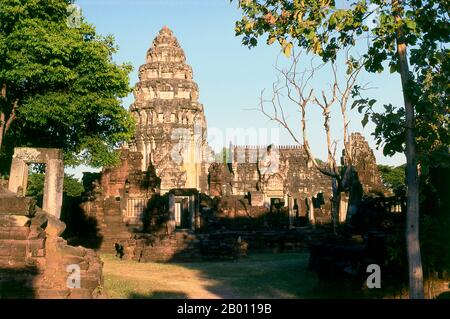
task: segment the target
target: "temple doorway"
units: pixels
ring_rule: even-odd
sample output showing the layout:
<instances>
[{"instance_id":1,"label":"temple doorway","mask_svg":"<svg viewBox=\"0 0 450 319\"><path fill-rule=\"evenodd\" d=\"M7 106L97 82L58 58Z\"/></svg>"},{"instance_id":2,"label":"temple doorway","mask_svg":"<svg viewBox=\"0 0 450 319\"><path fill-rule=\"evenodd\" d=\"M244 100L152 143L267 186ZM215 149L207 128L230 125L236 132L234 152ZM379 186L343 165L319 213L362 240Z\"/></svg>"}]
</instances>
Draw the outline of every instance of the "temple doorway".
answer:
<instances>
[{"instance_id":1,"label":"temple doorway","mask_svg":"<svg viewBox=\"0 0 450 319\"><path fill-rule=\"evenodd\" d=\"M270 198L270 212L280 212L283 206L284 207L285 205L284 198L272 197L274 198Z\"/></svg>"}]
</instances>

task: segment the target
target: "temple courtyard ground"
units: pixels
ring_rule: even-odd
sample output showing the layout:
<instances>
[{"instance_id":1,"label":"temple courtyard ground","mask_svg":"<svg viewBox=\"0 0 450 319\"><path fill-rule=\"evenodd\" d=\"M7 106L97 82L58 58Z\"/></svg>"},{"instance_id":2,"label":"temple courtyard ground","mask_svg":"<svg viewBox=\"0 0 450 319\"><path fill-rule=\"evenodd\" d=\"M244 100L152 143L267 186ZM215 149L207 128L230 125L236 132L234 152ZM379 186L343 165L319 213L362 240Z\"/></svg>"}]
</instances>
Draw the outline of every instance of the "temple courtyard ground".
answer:
<instances>
[{"instance_id":1,"label":"temple courtyard ground","mask_svg":"<svg viewBox=\"0 0 450 319\"><path fill-rule=\"evenodd\" d=\"M191 263L139 263L134 261L122 260L112 255L103 255L105 287L106 293L109 298L310 298L333 297L343 297L342 292L332 291L321 288L316 274L308 269L309 253L285 253L281 254L265 253L254 254L242 259L231 261L210 261Z\"/></svg>"}]
</instances>

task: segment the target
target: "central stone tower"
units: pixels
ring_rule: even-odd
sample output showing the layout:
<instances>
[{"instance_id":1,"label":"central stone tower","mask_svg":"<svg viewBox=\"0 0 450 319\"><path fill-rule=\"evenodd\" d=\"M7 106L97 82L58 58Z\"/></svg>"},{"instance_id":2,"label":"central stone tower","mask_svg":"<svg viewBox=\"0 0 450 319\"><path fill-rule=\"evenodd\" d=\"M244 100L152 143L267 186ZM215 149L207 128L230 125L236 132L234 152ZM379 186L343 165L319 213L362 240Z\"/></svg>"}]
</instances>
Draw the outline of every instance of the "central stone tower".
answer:
<instances>
[{"instance_id":1,"label":"central stone tower","mask_svg":"<svg viewBox=\"0 0 450 319\"><path fill-rule=\"evenodd\" d=\"M198 102L198 86L193 80L192 68L186 64L186 58L184 53L173 33L168 27L163 27L159 32L147 54L146 63L139 68L139 80L134 91L135 101L130 108L137 124L136 136L130 146L131 151L140 152L143 156L141 166L141 171L146 171L150 164L154 165L157 174L161 179L161 193L165 193L172 189L189 188L194 188L202 192L207 192L207 158L209 151L206 141L206 122L203 109L203 105Z\"/></svg>"}]
</instances>

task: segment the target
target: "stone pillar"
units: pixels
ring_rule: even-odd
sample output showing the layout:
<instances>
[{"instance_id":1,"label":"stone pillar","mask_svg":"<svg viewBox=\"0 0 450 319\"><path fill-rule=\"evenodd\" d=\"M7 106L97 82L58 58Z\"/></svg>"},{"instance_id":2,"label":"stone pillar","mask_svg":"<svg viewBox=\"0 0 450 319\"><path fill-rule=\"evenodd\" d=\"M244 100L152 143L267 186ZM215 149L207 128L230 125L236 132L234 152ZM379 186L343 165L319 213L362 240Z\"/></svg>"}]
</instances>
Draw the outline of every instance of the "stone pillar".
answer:
<instances>
[{"instance_id":1,"label":"stone pillar","mask_svg":"<svg viewBox=\"0 0 450 319\"><path fill-rule=\"evenodd\" d=\"M175 196L174 194L170 194L169 197L169 210L170 220L175 220Z\"/></svg>"},{"instance_id":2,"label":"stone pillar","mask_svg":"<svg viewBox=\"0 0 450 319\"><path fill-rule=\"evenodd\" d=\"M150 155L152 151L152 147L150 139L147 138L146 143L146 148L145 169L147 171L151 161L150 156Z\"/></svg>"},{"instance_id":3,"label":"stone pillar","mask_svg":"<svg viewBox=\"0 0 450 319\"><path fill-rule=\"evenodd\" d=\"M344 193L341 193L339 208L339 223L343 223L346 221L348 208L348 195Z\"/></svg>"},{"instance_id":4,"label":"stone pillar","mask_svg":"<svg viewBox=\"0 0 450 319\"><path fill-rule=\"evenodd\" d=\"M174 194L170 194L169 197L169 212L170 218L168 222L167 220L167 232L169 235L173 233L174 232L176 228L175 213L175 196Z\"/></svg>"},{"instance_id":5,"label":"stone pillar","mask_svg":"<svg viewBox=\"0 0 450 319\"><path fill-rule=\"evenodd\" d=\"M190 226L192 230L195 230L195 218L197 211L196 195L191 195L190 198L189 210L190 216Z\"/></svg>"},{"instance_id":6,"label":"stone pillar","mask_svg":"<svg viewBox=\"0 0 450 319\"><path fill-rule=\"evenodd\" d=\"M270 201L270 197L268 197L264 192L263 198L263 202L264 202L263 206L267 209L270 209L271 205Z\"/></svg>"},{"instance_id":7,"label":"stone pillar","mask_svg":"<svg viewBox=\"0 0 450 319\"><path fill-rule=\"evenodd\" d=\"M297 203L299 211L299 216L302 217L307 217L308 207L304 199L299 198Z\"/></svg>"},{"instance_id":8,"label":"stone pillar","mask_svg":"<svg viewBox=\"0 0 450 319\"><path fill-rule=\"evenodd\" d=\"M287 203L289 214L289 225L292 226L295 215L294 217L293 205L294 207L294 200L291 196L287 195Z\"/></svg>"},{"instance_id":9,"label":"stone pillar","mask_svg":"<svg viewBox=\"0 0 450 319\"><path fill-rule=\"evenodd\" d=\"M141 171L146 171L145 162L145 148L143 138L140 134L136 137L136 145L137 151L141 153L143 157L142 156L141 163ZM139 134L141 133L137 133Z\"/></svg>"},{"instance_id":10,"label":"stone pillar","mask_svg":"<svg viewBox=\"0 0 450 319\"><path fill-rule=\"evenodd\" d=\"M58 159L49 159L46 164L46 170L44 187L43 206L43 210L59 219L60 217L62 204L63 192L64 168L63 161Z\"/></svg>"},{"instance_id":11,"label":"stone pillar","mask_svg":"<svg viewBox=\"0 0 450 319\"><path fill-rule=\"evenodd\" d=\"M201 220L200 203L200 197L198 194L196 197L195 220L194 230L197 229L201 228Z\"/></svg>"},{"instance_id":12,"label":"stone pillar","mask_svg":"<svg viewBox=\"0 0 450 319\"><path fill-rule=\"evenodd\" d=\"M307 198L308 210L308 216L310 224L313 226L314 229L316 223L315 219L314 210L313 202L311 197L309 197Z\"/></svg>"},{"instance_id":13,"label":"stone pillar","mask_svg":"<svg viewBox=\"0 0 450 319\"><path fill-rule=\"evenodd\" d=\"M20 196L25 195L26 191L28 175L28 166L26 162L21 159L17 158L13 158L10 173L8 189L13 192ZM19 195L18 192L21 188L21 192Z\"/></svg>"},{"instance_id":14,"label":"stone pillar","mask_svg":"<svg viewBox=\"0 0 450 319\"><path fill-rule=\"evenodd\" d=\"M187 148L183 149L183 168L186 172L186 179L185 188L198 188L198 176L196 158L195 136L191 133L189 136L189 142L186 143Z\"/></svg>"}]
</instances>

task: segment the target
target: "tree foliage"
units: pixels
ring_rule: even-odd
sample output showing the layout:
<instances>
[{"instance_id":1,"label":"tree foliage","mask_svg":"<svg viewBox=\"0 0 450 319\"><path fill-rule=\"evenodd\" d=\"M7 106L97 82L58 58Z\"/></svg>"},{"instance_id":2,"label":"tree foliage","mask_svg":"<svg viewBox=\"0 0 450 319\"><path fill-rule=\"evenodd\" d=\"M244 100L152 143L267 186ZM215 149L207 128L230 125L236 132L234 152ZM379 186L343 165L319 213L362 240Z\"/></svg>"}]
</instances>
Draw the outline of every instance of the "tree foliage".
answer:
<instances>
[{"instance_id":1,"label":"tree foliage","mask_svg":"<svg viewBox=\"0 0 450 319\"><path fill-rule=\"evenodd\" d=\"M397 167L386 165L378 165L378 169L381 175L382 179L383 182L385 186L393 190L402 189L400 188L405 188L405 165L397 166Z\"/></svg>"},{"instance_id":2,"label":"tree foliage","mask_svg":"<svg viewBox=\"0 0 450 319\"><path fill-rule=\"evenodd\" d=\"M450 177L450 167L432 167L427 179L422 180L422 197L421 204L423 213L421 217L421 244L423 248L424 262L426 274L433 277L436 272L440 277L448 280L450 276L450 248L447 246L450 241L450 209L450 201L448 195L450 191L450 187L448 181Z\"/></svg>"},{"instance_id":3,"label":"tree foliage","mask_svg":"<svg viewBox=\"0 0 450 319\"><path fill-rule=\"evenodd\" d=\"M290 55L292 44L295 43L320 56L326 61L335 59L338 51L346 47L358 45L367 46L364 54L366 70L370 72L381 72L387 65L391 73L399 71L398 56L396 52L396 39L400 38L410 49L409 62L412 67L409 84L407 90L417 113L416 132L418 147L418 158L425 172L428 164L439 162L446 165L450 162L448 147L450 143L449 118L449 104L450 52L446 44L449 40L449 5L447 1L439 0L424 1L420 0L386 1L382 0L358 0L350 4L331 0L313 0L309 1L295 0L240 0L239 5L243 12L243 18L236 23L236 35L242 36L242 43L250 47L255 47L262 36L267 35L267 44L279 43L285 54ZM405 111L403 106L384 105L381 112L374 109L375 100L360 97L357 88L353 92L356 107L365 114L363 120L366 124L369 118L377 125L374 134L378 145L383 146L385 156L404 151L405 143ZM395 15L402 17L395 20Z\"/></svg>"},{"instance_id":4,"label":"tree foliage","mask_svg":"<svg viewBox=\"0 0 450 319\"><path fill-rule=\"evenodd\" d=\"M335 60L338 51L350 46L356 46L359 40L364 40L367 47L363 54L366 70L370 72L381 72L387 64L391 72L398 72L400 76L404 102L403 106L385 105L385 112L376 111L373 107L375 101L361 98L359 90L355 88L352 95L355 100L354 107L364 114L362 125L366 124L370 117L376 126L374 134L378 144L384 146L384 153L389 155L403 150L407 160L407 225L406 229L410 291L410 298L423 298L423 280L419 236L419 193L418 162L426 175L431 162L435 164L434 158L438 155L438 165L447 166L450 162L449 150L450 134L449 130L448 79L450 75L448 67L450 52L447 46L450 37L449 10L448 1L440 0L358 0L351 3L344 3L331 0L240 0L239 5L243 11L243 18L236 23L236 35L243 35L243 43L251 47L256 46L259 37L268 33L267 43L271 44L278 40L285 54L289 55L294 41L300 46L322 57L324 61ZM373 28L369 28L367 21L377 16ZM411 54L408 59L408 48Z\"/></svg>"},{"instance_id":5,"label":"tree foliage","mask_svg":"<svg viewBox=\"0 0 450 319\"><path fill-rule=\"evenodd\" d=\"M66 163L72 165L84 163L97 167L117 162L117 154L112 150L132 136L134 127L132 118L121 105L121 99L130 92L128 75L132 67L127 64L117 65L112 58L117 49L112 36L102 36L96 33L95 28L82 18L78 27L70 27L67 22L70 11L67 6L73 1L63 0L0 0L0 86L2 93L0 100L1 125L2 131L0 143L3 157L15 146L54 147L64 149Z\"/></svg>"},{"instance_id":6,"label":"tree foliage","mask_svg":"<svg viewBox=\"0 0 450 319\"><path fill-rule=\"evenodd\" d=\"M39 197L43 196L44 188L45 174L41 173L31 173L28 178L27 192L26 195L28 196ZM63 186L63 190L68 196L73 197L77 197L81 195L84 191L84 187L82 183L72 175L65 173Z\"/></svg>"}]
</instances>

